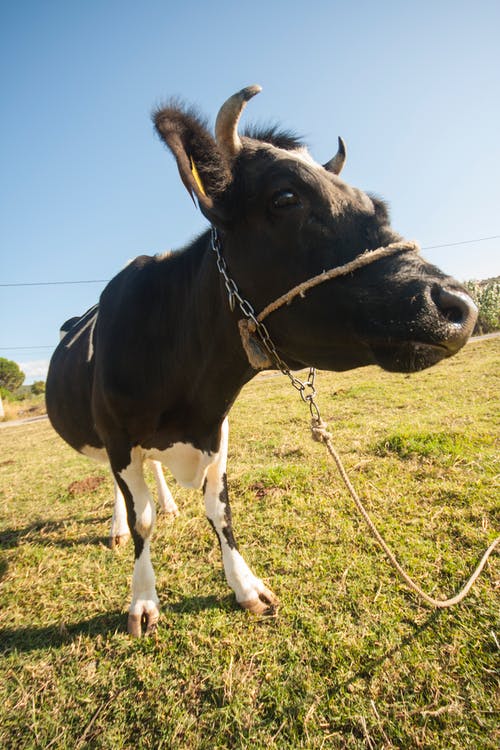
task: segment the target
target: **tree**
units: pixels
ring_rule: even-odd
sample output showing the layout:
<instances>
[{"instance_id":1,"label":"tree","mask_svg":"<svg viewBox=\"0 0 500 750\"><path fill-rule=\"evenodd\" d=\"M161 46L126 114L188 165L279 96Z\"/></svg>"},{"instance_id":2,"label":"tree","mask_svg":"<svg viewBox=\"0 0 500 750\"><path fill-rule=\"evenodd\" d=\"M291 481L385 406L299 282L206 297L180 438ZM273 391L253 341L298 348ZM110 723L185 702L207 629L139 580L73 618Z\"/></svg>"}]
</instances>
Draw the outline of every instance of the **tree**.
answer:
<instances>
[{"instance_id":1,"label":"tree","mask_svg":"<svg viewBox=\"0 0 500 750\"><path fill-rule=\"evenodd\" d=\"M20 369L18 365L13 361L4 358L0 358L0 387L3 387L9 391L14 391L22 384L25 378L25 374Z\"/></svg>"},{"instance_id":2,"label":"tree","mask_svg":"<svg viewBox=\"0 0 500 750\"><path fill-rule=\"evenodd\" d=\"M32 394L37 395L44 394L45 392L45 381L41 380L37 381L36 381L32 384L31 389Z\"/></svg>"}]
</instances>

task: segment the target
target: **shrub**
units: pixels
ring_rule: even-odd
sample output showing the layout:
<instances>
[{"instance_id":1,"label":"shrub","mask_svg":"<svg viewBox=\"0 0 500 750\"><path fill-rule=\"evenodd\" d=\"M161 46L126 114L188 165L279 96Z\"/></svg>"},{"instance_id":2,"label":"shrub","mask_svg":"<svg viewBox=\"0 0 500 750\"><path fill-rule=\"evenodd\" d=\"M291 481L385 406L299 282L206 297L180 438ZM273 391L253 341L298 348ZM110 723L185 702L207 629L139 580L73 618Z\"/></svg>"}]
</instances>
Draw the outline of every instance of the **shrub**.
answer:
<instances>
[{"instance_id":1,"label":"shrub","mask_svg":"<svg viewBox=\"0 0 500 750\"><path fill-rule=\"evenodd\" d=\"M11 401L15 400L15 396L8 389L3 386L0 386L0 394L1 398L5 401Z\"/></svg>"},{"instance_id":2,"label":"shrub","mask_svg":"<svg viewBox=\"0 0 500 750\"><path fill-rule=\"evenodd\" d=\"M37 395L44 394L45 392L45 381L39 380L41 381L36 381L32 384L31 388L31 392L33 395Z\"/></svg>"},{"instance_id":3,"label":"shrub","mask_svg":"<svg viewBox=\"0 0 500 750\"><path fill-rule=\"evenodd\" d=\"M498 278L484 281L470 281L465 284L468 291L478 308L479 312L478 319L474 330L474 334L482 334L500 330L500 281Z\"/></svg>"}]
</instances>

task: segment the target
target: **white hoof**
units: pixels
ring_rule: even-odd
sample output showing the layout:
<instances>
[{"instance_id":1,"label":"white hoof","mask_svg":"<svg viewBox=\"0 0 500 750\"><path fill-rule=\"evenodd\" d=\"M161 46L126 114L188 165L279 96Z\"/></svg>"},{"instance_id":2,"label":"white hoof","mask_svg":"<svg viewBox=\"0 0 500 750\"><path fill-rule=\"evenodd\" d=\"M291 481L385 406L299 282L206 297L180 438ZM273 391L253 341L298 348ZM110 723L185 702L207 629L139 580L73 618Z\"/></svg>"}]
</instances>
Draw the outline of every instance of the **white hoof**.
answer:
<instances>
[{"instance_id":1,"label":"white hoof","mask_svg":"<svg viewBox=\"0 0 500 750\"><path fill-rule=\"evenodd\" d=\"M129 612L127 629L129 634L133 637L149 636L156 632L159 618L159 611L157 605L151 601L138 602L134 605L133 610Z\"/></svg>"},{"instance_id":2,"label":"white hoof","mask_svg":"<svg viewBox=\"0 0 500 750\"><path fill-rule=\"evenodd\" d=\"M115 548L123 546L127 544L131 537L130 533L126 533L112 536L109 537L109 545L111 549L115 549Z\"/></svg>"},{"instance_id":3,"label":"white hoof","mask_svg":"<svg viewBox=\"0 0 500 750\"><path fill-rule=\"evenodd\" d=\"M239 602L239 605L243 608L248 610L254 614L259 615L271 616L276 614L279 602L277 598L271 590L264 586L263 582L259 582L259 586L255 593L255 595L244 601Z\"/></svg>"}]
</instances>

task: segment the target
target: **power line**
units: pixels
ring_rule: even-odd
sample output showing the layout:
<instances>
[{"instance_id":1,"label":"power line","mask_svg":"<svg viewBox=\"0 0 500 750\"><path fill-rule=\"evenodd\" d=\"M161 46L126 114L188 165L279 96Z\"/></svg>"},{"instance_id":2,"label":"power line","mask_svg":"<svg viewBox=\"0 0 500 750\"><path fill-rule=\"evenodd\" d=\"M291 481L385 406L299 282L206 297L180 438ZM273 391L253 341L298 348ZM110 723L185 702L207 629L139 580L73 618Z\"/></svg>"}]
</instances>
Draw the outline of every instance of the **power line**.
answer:
<instances>
[{"instance_id":1,"label":"power line","mask_svg":"<svg viewBox=\"0 0 500 750\"><path fill-rule=\"evenodd\" d=\"M436 249L441 248L474 243L479 242L496 239L500 239L500 235L497 235L488 237L480 238L473 240L468 240L452 243L443 244L431 246L422 247L422 250Z\"/></svg>"},{"instance_id":2,"label":"power line","mask_svg":"<svg viewBox=\"0 0 500 750\"><path fill-rule=\"evenodd\" d=\"M15 287L61 285L74 285L81 284L104 283L108 283L111 279L95 279L91 280L57 281L29 282L0 283L0 287ZM500 235L494 235L475 239L430 246L425 246L420 249L424 250L437 249L481 242L497 239L500 239Z\"/></svg>"},{"instance_id":3,"label":"power line","mask_svg":"<svg viewBox=\"0 0 500 750\"><path fill-rule=\"evenodd\" d=\"M63 285L80 284L103 283L107 283L110 279L99 279L97 280L87 280L65 281L56 281L34 282L5 283L0 283L0 287L10 287L33 286Z\"/></svg>"},{"instance_id":4,"label":"power line","mask_svg":"<svg viewBox=\"0 0 500 750\"><path fill-rule=\"evenodd\" d=\"M0 347L0 351L3 351L8 350L10 351L15 350L29 350L29 351L37 349L51 349L55 348L55 347L54 343L53 345L41 346L26 346L4 347Z\"/></svg>"}]
</instances>

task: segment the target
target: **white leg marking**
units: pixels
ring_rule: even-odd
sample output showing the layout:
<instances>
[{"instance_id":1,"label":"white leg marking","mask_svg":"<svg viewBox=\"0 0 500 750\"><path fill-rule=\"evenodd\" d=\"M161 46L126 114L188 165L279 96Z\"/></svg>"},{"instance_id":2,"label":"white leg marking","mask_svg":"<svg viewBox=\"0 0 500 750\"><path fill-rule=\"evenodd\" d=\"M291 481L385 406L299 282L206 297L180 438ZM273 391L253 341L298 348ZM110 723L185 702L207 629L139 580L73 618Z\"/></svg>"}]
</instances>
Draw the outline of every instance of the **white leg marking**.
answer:
<instances>
[{"instance_id":1,"label":"white leg marking","mask_svg":"<svg viewBox=\"0 0 500 750\"><path fill-rule=\"evenodd\" d=\"M268 614L274 611L277 601L274 595L250 569L237 549L232 531L230 510L226 484L226 473L228 434L228 419L222 424L221 435L221 443L218 455L215 462L208 468L204 496L207 517L214 527L220 543L225 574L228 583L234 592L238 603L243 607L249 609L257 614Z\"/></svg>"},{"instance_id":2,"label":"white leg marking","mask_svg":"<svg viewBox=\"0 0 500 750\"><path fill-rule=\"evenodd\" d=\"M149 538L144 541L143 550L135 562L132 583L132 601L129 609L128 628L130 634L137 637L142 636L142 626L144 622L146 635L155 632L159 617L158 600L155 585L155 576L150 557L150 542Z\"/></svg>"},{"instance_id":3,"label":"white leg marking","mask_svg":"<svg viewBox=\"0 0 500 750\"><path fill-rule=\"evenodd\" d=\"M121 546L127 543L130 538L130 531L128 526L127 513L124 497L115 479L114 486L114 507L110 531L109 544L112 549L117 546Z\"/></svg>"},{"instance_id":4,"label":"white leg marking","mask_svg":"<svg viewBox=\"0 0 500 750\"><path fill-rule=\"evenodd\" d=\"M158 502L161 510L165 513L176 515L179 513L178 508L169 489L165 480L161 463L158 461L151 461L151 466L156 482L158 497Z\"/></svg>"},{"instance_id":5,"label":"white leg marking","mask_svg":"<svg viewBox=\"0 0 500 750\"><path fill-rule=\"evenodd\" d=\"M123 491L132 496L135 521L132 531L136 553L136 557L132 582L132 599L129 611L128 630L133 635L139 637L142 633L142 624L145 624L147 634L155 630L159 618L158 601L155 585L155 577L150 558L150 547L149 540L154 527L155 515L155 506L152 498L143 476L143 461L141 449L135 448L131 452L131 462L124 470L119 473L119 477L126 487Z\"/></svg>"}]
</instances>

